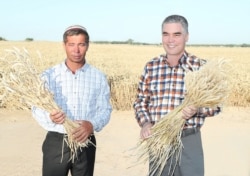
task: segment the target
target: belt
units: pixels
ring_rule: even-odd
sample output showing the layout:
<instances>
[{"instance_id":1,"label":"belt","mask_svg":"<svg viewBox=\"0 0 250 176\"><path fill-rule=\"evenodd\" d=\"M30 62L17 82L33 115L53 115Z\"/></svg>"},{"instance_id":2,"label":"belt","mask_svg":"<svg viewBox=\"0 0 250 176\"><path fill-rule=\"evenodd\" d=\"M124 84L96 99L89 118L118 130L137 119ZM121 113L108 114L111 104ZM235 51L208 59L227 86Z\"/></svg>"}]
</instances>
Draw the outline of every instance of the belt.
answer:
<instances>
[{"instance_id":1,"label":"belt","mask_svg":"<svg viewBox=\"0 0 250 176\"><path fill-rule=\"evenodd\" d=\"M68 138L68 135L65 133L60 133L52 131L48 131L47 134L48 135L53 136L59 138ZM94 134L92 134L88 137L91 141L91 137L94 137Z\"/></svg>"},{"instance_id":2,"label":"belt","mask_svg":"<svg viewBox=\"0 0 250 176\"><path fill-rule=\"evenodd\" d=\"M68 135L65 133L61 133L52 131L48 131L47 134L59 137L63 137Z\"/></svg>"},{"instance_id":3,"label":"belt","mask_svg":"<svg viewBox=\"0 0 250 176\"><path fill-rule=\"evenodd\" d=\"M188 128L183 130L181 136L181 137L185 137L196 133L200 131L200 128L196 127L194 128Z\"/></svg>"},{"instance_id":4,"label":"belt","mask_svg":"<svg viewBox=\"0 0 250 176\"><path fill-rule=\"evenodd\" d=\"M55 140L63 141L68 139L68 135L66 133L64 134L65 133L60 133L52 131L48 131L47 133L47 137L51 138L51 137Z\"/></svg>"}]
</instances>

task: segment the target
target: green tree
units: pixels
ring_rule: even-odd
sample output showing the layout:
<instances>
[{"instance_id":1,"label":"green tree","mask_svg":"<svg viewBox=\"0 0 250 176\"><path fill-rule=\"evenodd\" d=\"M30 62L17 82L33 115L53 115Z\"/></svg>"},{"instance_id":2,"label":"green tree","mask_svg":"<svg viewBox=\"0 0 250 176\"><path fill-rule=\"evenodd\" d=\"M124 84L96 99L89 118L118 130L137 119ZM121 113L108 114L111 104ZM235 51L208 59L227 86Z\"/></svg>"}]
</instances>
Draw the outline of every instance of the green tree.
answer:
<instances>
[{"instance_id":1,"label":"green tree","mask_svg":"<svg viewBox=\"0 0 250 176\"><path fill-rule=\"evenodd\" d=\"M134 40L132 39L128 39L126 42L126 43L131 44L133 44Z\"/></svg>"},{"instance_id":2,"label":"green tree","mask_svg":"<svg viewBox=\"0 0 250 176\"><path fill-rule=\"evenodd\" d=\"M0 37L0 41L6 41L6 39L2 37Z\"/></svg>"},{"instance_id":3,"label":"green tree","mask_svg":"<svg viewBox=\"0 0 250 176\"><path fill-rule=\"evenodd\" d=\"M25 41L33 41L35 39L31 38L26 38Z\"/></svg>"}]
</instances>

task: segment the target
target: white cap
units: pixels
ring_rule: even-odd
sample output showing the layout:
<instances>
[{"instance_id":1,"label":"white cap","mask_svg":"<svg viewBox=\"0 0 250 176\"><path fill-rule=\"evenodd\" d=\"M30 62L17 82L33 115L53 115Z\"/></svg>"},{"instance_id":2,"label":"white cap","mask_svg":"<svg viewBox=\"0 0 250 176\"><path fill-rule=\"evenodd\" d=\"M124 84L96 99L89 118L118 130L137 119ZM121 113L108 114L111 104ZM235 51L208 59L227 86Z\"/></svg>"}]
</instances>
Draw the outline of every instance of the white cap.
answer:
<instances>
[{"instance_id":1,"label":"white cap","mask_svg":"<svg viewBox=\"0 0 250 176\"><path fill-rule=\"evenodd\" d=\"M64 33L72 29L80 29L86 32L87 32L87 29L84 27L80 25L73 25L71 26L70 26L66 28Z\"/></svg>"}]
</instances>

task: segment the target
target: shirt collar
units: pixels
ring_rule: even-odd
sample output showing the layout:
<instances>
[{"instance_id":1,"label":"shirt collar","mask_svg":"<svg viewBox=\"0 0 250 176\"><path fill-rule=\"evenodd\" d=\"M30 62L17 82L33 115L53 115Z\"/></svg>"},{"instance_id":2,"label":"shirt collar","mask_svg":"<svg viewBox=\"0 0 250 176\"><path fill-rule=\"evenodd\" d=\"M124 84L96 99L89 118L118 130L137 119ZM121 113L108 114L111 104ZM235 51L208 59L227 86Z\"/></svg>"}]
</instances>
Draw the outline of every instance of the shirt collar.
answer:
<instances>
[{"instance_id":1,"label":"shirt collar","mask_svg":"<svg viewBox=\"0 0 250 176\"><path fill-rule=\"evenodd\" d=\"M85 72L89 67L90 66L85 60L85 64L79 69L77 71ZM71 72L71 70L67 67L66 62L66 58L62 64L61 62L61 65L64 71L66 72L67 71Z\"/></svg>"},{"instance_id":2,"label":"shirt collar","mask_svg":"<svg viewBox=\"0 0 250 176\"><path fill-rule=\"evenodd\" d=\"M181 56L178 63L180 63L176 66L182 66L184 63L185 65L188 57L188 54L185 50L182 56ZM161 55L162 59L163 62L169 65L167 59L167 55Z\"/></svg>"},{"instance_id":3,"label":"shirt collar","mask_svg":"<svg viewBox=\"0 0 250 176\"><path fill-rule=\"evenodd\" d=\"M189 70L193 71L193 67L192 63L193 65L195 58L196 60L196 56L190 54L185 51L183 55L179 61L180 64L183 69L187 71L188 70Z\"/></svg>"},{"instance_id":4,"label":"shirt collar","mask_svg":"<svg viewBox=\"0 0 250 176\"><path fill-rule=\"evenodd\" d=\"M188 54L185 50L184 52L180 59L179 60L179 64L181 65L185 64L188 57Z\"/></svg>"}]
</instances>

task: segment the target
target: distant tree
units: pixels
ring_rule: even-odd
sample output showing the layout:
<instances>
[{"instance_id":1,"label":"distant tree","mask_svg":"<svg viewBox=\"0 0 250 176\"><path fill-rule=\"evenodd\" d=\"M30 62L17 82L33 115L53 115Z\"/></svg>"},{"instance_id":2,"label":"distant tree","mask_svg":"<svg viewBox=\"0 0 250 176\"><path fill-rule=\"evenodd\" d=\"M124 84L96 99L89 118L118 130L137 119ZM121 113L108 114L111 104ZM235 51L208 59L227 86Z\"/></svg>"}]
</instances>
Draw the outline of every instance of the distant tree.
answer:
<instances>
[{"instance_id":1,"label":"distant tree","mask_svg":"<svg viewBox=\"0 0 250 176\"><path fill-rule=\"evenodd\" d=\"M134 40L132 39L128 39L126 42L126 43L131 44L133 44Z\"/></svg>"},{"instance_id":2,"label":"distant tree","mask_svg":"<svg viewBox=\"0 0 250 176\"><path fill-rule=\"evenodd\" d=\"M0 41L6 41L6 39L2 37L0 37Z\"/></svg>"},{"instance_id":3,"label":"distant tree","mask_svg":"<svg viewBox=\"0 0 250 176\"><path fill-rule=\"evenodd\" d=\"M239 46L243 47L249 47L250 45L245 43L244 43Z\"/></svg>"},{"instance_id":4,"label":"distant tree","mask_svg":"<svg viewBox=\"0 0 250 176\"><path fill-rule=\"evenodd\" d=\"M35 39L31 38L26 38L25 41L33 41Z\"/></svg>"}]
</instances>

